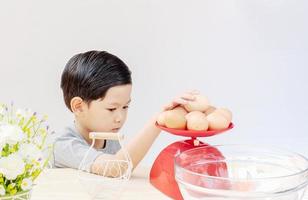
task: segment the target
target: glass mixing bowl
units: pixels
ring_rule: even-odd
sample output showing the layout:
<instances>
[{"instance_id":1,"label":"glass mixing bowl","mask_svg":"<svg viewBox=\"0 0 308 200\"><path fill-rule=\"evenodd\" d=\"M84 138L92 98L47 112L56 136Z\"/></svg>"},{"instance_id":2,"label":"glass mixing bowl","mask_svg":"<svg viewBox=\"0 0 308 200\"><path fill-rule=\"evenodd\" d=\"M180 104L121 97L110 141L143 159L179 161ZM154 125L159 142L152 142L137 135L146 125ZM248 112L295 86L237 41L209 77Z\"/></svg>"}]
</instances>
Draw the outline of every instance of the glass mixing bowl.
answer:
<instances>
[{"instance_id":1,"label":"glass mixing bowl","mask_svg":"<svg viewBox=\"0 0 308 200\"><path fill-rule=\"evenodd\" d=\"M308 182L308 160L304 157L298 154L276 148L260 146L246 145L219 145L215 146L206 146L185 151L175 157L175 177L181 192L184 199L195 199L218 200L226 199L237 200L299 200L303 198Z\"/></svg>"}]
</instances>

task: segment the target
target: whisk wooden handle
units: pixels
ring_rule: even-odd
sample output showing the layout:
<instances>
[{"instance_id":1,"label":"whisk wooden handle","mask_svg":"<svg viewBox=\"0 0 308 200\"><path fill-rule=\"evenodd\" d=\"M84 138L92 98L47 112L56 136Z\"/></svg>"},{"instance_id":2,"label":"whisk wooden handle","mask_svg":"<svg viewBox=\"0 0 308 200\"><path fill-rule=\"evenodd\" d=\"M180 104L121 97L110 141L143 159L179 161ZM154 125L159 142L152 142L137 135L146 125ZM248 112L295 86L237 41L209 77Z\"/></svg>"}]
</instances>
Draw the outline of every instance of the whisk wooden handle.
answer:
<instances>
[{"instance_id":1,"label":"whisk wooden handle","mask_svg":"<svg viewBox=\"0 0 308 200\"><path fill-rule=\"evenodd\" d=\"M112 140L120 140L118 139L122 140L124 139L124 135L122 135L117 133L107 132L90 132L89 137L91 139L97 139Z\"/></svg>"}]
</instances>

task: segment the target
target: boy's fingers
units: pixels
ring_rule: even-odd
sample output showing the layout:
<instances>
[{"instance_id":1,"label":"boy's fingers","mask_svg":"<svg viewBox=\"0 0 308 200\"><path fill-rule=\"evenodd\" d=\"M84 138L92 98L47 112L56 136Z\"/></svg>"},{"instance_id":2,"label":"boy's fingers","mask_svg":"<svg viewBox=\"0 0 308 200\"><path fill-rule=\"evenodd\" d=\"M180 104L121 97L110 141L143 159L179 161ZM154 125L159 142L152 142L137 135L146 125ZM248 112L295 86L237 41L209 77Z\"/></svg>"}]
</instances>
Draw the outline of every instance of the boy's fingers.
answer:
<instances>
[{"instance_id":1,"label":"boy's fingers","mask_svg":"<svg viewBox=\"0 0 308 200\"><path fill-rule=\"evenodd\" d=\"M189 101L195 100L195 96L189 93L184 93L186 94L181 95L180 99L181 98L185 100L191 100Z\"/></svg>"},{"instance_id":2,"label":"boy's fingers","mask_svg":"<svg viewBox=\"0 0 308 200\"><path fill-rule=\"evenodd\" d=\"M173 100L173 104L176 105L180 105L178 104L185 105L189 102L183 98L177 98Z\"/></svg>"},{"instance_id":3,"label":"boy's fingers","mask_svg":"<svg viewBox=\"0 0 308 200\"><path fill-rule=\"evenodd\" d=\"M164 111L173 109L175 107L179 105L185 105L189 102L187 101L191 101L195 100L195 96L193 96L199 94L199 91L195 90L191 90L189 91L188 91L178 97L174 99L173 100L172 102L164 106L163 109Z\"/></svg>"},{"instance_id":4,"label":"boy's fingers","mask_svg":"<svg viewBox=\"0 0 308 200\"><path fill-rule=\"evenodd\" d=\"M166 110L170 110L179 105L185 105L187 104L187 100L186 100L182 98L177 98L175 99L170 103L166 105L165 105L163 109Z\"/></svg>"},{"instance_id":5,"label":"boy's fingers","mask_svg":"<svg viewBox=\"0 0 308 200\"><path fill-rule=\"evenodd\" d=\"M175 106L171 103L166 105L163 107L164 112L165 111L170 110Z\"/></svg>"},{"instance_id":6,"label":"boy's fingers","mask_svg":"<svg viewBox=\"0 0 308 200\"><path fill-rule=\"evenodd\" d=\"M167 105L163 107L163 111L166 111L172 109L170 105Z\"/></svg>"},{"instance_id":7,"label":"boy's fingers","mask_svg":"<svg viewBox=\"0 0 308 200\"><path fill-rule=\"evenodd\" d=\"M186 100L195 100L195 95L198 95L199 93L199 91L195 90L190 90L192 91L188 91L181 95L180 97Z\"/></svg>"}]
</instances>

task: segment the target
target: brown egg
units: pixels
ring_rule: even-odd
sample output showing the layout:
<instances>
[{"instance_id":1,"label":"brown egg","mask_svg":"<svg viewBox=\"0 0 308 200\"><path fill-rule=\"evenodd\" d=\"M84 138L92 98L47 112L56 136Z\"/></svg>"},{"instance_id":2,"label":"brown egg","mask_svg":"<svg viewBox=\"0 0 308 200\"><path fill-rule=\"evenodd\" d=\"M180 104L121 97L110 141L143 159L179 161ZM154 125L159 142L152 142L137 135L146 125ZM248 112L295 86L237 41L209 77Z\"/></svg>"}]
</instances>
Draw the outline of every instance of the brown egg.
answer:
<instances>
[{"instance_id":1,"label":"brown egg","mask_svg":"<svg viewBox=\"0 0 308 200\"><path fill-rule=\"evenodd\" d=\"M214 112L210 114L206 117L209 123L209 130L219 130L224 129L228 127L230 122L229 121L228 119L221 114L217 112Z\"/></svg>"},{"instance_id":2,"label":"brown egg","mask_svg":"<svg viewBox=\"0 0 308 200\"><path fill-rule=\"evenodd\" d=\"M195 130L199 131L203 130L204 131L208 129L208 122L205 114L199 111L192 111L185 116L187 121L187 129L190 130Z\"/></svg>"},{"instance_id":3,"label":"brown egg","mask_svg":"<svg viewBox=\"0 0 308 200\"><path fill-rule=\"evenodd\" d=\"M176 110L170 110L165 112L165 126L169 128L181 129L185 129L186 127L186 120L185 115Z\"/></svg>"},{"instance_id":4,"label":"brown egg","mask_svg":"<svg viewBox=\"0 0 308 200\"><path fill-rule=\"evenodd\" d=\"M229 123L232 121L232 112L226 108L218 108L214 111L216 112L220 114L221 114L228 119Z\"/></svg>"},{"instance_id":5,"label":"brown egg","mask_svg":"<svg viewBox=\"0 0 308 200\"><path fill-rule=\"evenodd\" d=\"M181 114L185 116L188 112L187 113L186 109L181 106L178 106L174 108L171 110L177 111Z\"/></svg>"},{"instance_id":6,"label":"brown egg","mask_svg":"<svg viewBox=\"0 0 308 200\"><path fill-rule=\"evenodd\" d=\"M157 123L162 126L165 126L165 112L163 112L159 114L157 118Z\"/></svg>"},{"instance_id":7,"label":"brown egg","mask_svg":"<svg viewBox=\"0 0 308 200\"><path fill-rule=\"evenodd\" d=\"M204 113L206 114L204 115L209 115L210 114L216 110L216 107L212 106L210 106Z\"/></svg>"},{"instance_id":8,"label":"brown egg","mask_svg":"<svg viewBox=\"0 0 308 200\"><path fill-rule=\"evenodd\" d=\"M195 95L195 100L191 101L189 101L185 106L184 104L184 108L189 112L194 111L199 111L203 112L207 110L210 105L209 104L209 99L208 101L207 97L200 95Z\"/></svg>"}]
</instances>

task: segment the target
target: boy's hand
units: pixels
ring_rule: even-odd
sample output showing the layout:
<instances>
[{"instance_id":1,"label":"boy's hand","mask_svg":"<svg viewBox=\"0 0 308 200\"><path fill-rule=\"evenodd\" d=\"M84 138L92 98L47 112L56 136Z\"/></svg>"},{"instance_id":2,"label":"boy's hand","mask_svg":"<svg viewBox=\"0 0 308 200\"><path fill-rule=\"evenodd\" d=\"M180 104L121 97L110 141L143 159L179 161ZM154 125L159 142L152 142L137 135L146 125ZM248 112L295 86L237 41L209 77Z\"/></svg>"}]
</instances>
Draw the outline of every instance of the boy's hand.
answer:
<instances>
[{"instance_id":1,"label":"boy's hand","mask_svg":"<svg viewBox=\"0 0 308 200\"><path fill-rule=\"evenodd\" d=\"M199 92L195 90L191 91L189 91L182 94L173 99L172 102L171 102L163 107L163 111L171 110L172 109L179 105L184 105L188 103L188 101L193 101L195 98L194 94L195 95L199 94Z\"/></svg>"}]
</instances>

